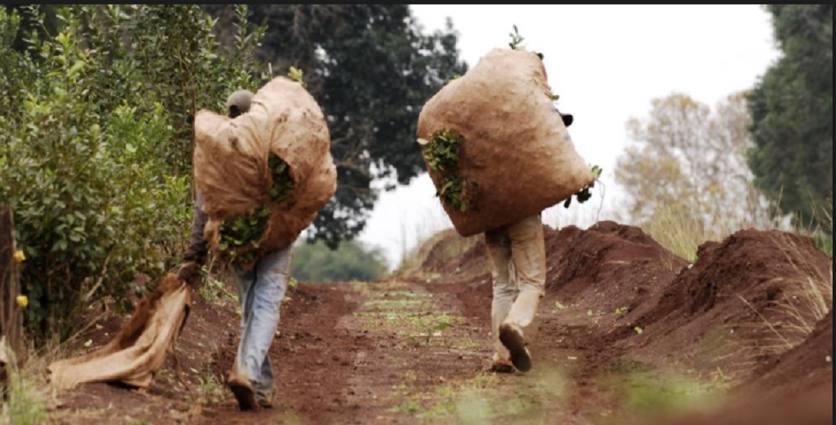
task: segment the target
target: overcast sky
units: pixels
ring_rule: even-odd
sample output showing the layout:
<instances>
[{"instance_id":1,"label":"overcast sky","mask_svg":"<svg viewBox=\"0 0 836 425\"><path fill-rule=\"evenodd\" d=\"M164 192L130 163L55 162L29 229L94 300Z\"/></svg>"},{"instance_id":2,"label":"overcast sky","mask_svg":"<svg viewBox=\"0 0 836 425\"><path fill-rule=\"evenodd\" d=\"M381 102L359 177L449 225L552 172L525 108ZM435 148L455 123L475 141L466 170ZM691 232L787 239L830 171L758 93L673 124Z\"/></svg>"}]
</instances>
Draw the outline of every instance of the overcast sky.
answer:
<instances>
[{"instance_id":1,"label":"overcast sky","mask_svg":"<svg viewBox=\"0 0 836 425\"><path fill-rule=\"evenodd\" d=\"M512 26L516 24L528 49L543 52L551 89L561 97L557 104L562 112L574 114L574 122L569 129L577 151L588 163L601 165L604 169L602 177L605 189L597 185L593 190L593 198L585 204L565 209L560 205L544 212L544 221L551 225L575 224L585 228L600 219L617 218L622 192L614 182L613 168L627 141L624 123L631 117L644 117L649 111L651 99L680 91L712 106L726 95L750 88L779 54L773 38L770 16L758 5L660 6L598 5L586 6L564 5L413 5L412 11L427 32L442 28L446 17L450 17L459 35L459 48L462 57L471 67L493 47L507 47ZM451 225L434 194L435 190L425 172L409 185L381 195L359 240L383 249L392 265L396 265L404 252L429 235Z\"/></svg>"}]
</instances>

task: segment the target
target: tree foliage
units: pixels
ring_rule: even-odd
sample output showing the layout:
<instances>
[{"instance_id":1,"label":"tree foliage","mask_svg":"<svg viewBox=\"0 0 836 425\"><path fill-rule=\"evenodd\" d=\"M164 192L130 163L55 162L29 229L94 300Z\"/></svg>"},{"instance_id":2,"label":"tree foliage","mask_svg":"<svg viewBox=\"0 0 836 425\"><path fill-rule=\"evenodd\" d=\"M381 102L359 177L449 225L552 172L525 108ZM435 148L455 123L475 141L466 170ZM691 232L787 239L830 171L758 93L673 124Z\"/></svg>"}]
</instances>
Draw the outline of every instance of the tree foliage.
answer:
<instances>
[{"instance_id":1,"label":"tree foliage","mask_svg":"<svg viewBox=\"0 0 836 425\"><path fill-rule=\"evenodd\" d=\"M17 239L27 258L22 271L22 290L31 300L26 312L30 329L45 334L56 329L65 333L72 327L75 313L88 302L110 294L122 300L136 272L157 277L177 261L191 216L191 126L187 118L199 107L219 108L230 89L253 83L255 77L234 64L249 59L224 54L212 33L215 21L195 6L108 5L62 7L55 9L59 24L54 36L22 28L20 14L0 9L0 106L10 113L0 115L0 202L9 204L15 213ZM45 14L37 6L22 9L29 22L42 22ZM238 51L243 55L252 54L257 40L251 36ZM240 33L250 34L249 26L241 26ZM24 40L24 49L14 45L18 39Z\"/></svg>"},{"instance_id":2,"label":"tree foliage","mask_svg":"<svg viewBox=\"0 0 836 425\"><path fill-rule=\"evenodd\" d=\"M627 124L629 136L632 142L618 159L615 173L617 181L625 187L629 195L628 211L637 222L646 223L653 220L660 214L669 215L673 213L686 215L693 224L706 230L718 232L767 221L767 202L751 184L753 177L746 164L745 155L751 143L747 130L750 120L743 94L731 95L718 104L715 110L683 94L674 94L653 100L648 120L643 121L633 118Z\"/></svg>"},{"instance_id":3,"label":"tree foliage","mask_svg":"<svg viewBox=\"0 0 836 425\"><path fill-rule=\"evenodd\" d=\"M274 5L253 5L252 22L267 24L268 29L258 54L261 59L270 62L274 72L284 74L292 66L303 70L308 89L324 109L332 140L332 151L338 171L338 187L336 195L317 217L313 237L324 240L333 248L340 240L351 238L363 229L367 215L378 196L370 186L374 179L394 177L400 183L406 183L423 170L420 153L415 144L415 128L421 107L451 77L465 72L466 67L459 59L456 34L449 20L445 30L428 35L423 33L406 5ZM205 6L223 22L231 17L229 6Z\"/></svg>"},{"instance_id":4,"label":"tree foliage","mask_svg":"<svg viewBox=\"0 0 836 425\"><path fill-rule=\"evenodd\" d=\"M386 262L380 250L367 248L356 241L345 241L339 244L337 249L331 249L321 240L314 243L302 243L294 249L292 264L292 273L295 278L301 281L317 282L358 280L363 281L373 281L379 278L386 270Z\"/></svg>"},{"instance_id":5,"label":"tree foliage","mask_svg":"<svg viewBox=\"0 0 836 425\"><path fill-rule=\"evenodd\" d=\"M770 198L778 203L782 212L794 214L797 224L802 226L817 225L832 234L831 206L833 199L833 109L832 104L833 82L833 55L832 42L833 8L831 4L817 5L771 5L766 7L773 17L774 34L782 54L778 62L771 66L758 82L748 98L753 120L751 132L755 145L749 154L749 163L756 177L755 183Z\"/></svg>"}]
</instances>

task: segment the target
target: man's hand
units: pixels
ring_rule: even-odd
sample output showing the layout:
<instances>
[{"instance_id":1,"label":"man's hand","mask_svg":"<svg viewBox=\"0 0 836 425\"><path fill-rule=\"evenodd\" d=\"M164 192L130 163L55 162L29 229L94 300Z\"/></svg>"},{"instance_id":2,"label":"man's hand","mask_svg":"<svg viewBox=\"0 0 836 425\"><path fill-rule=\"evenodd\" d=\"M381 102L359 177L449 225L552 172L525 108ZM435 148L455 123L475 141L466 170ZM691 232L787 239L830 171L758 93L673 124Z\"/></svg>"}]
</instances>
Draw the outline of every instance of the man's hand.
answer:
<instances>
[{"instance_id":1,"label":"man's hand","mask_svg":"<svg viewBox=\"0 0 836 425\"><path fill-rule=\"evenodd\" d=\"M181 280L185 281L189 285L194 287L199 285L201 281L200 264L194 261L187 261L182 263L177 273L177 277Z\"/></svg>"}]
</instances>

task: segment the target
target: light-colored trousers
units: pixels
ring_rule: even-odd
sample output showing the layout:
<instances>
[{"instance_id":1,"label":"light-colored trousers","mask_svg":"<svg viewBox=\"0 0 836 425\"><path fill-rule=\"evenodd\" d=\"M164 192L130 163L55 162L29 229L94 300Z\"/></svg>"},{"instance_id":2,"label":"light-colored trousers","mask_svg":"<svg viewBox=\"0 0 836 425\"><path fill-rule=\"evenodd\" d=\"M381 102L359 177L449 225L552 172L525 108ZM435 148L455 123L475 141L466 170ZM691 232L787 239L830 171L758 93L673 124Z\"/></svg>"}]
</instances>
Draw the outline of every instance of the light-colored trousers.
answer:
<instances>
[{"instance_id":1,"label":"light-colored trousers","mask_svg":"<svg viewBox=\"0 0 836 425\"><path fill-rule=\"evenodd\" d=\"M248 377L253 384L258 396L271 400L273 393L273 376L269 353L280 318L280 307L285 294L290 274L291 246L282 250L268 254L259 259L250 270L237 270L241 307L240 341L236 357L236 367L238 371Z\"/></svg>"},{"instance_id":2,"label":"light-colored trousers","mask_svg":"<svg viewBox=\"0 0 836 425\"><path fill-rule=\"evenodd\" d=\"M543 230L540 213L511 224L486 232L485 237L488 254L493 266L493 296L491 313L492 319L492 327L495 349L494 360L506 360L511 356L499 339L499 326L504 323L514 324L524 331L533 321L540 298L544 295L544 289L546 277L546 266Z\"/></svg>"}]
</instances>

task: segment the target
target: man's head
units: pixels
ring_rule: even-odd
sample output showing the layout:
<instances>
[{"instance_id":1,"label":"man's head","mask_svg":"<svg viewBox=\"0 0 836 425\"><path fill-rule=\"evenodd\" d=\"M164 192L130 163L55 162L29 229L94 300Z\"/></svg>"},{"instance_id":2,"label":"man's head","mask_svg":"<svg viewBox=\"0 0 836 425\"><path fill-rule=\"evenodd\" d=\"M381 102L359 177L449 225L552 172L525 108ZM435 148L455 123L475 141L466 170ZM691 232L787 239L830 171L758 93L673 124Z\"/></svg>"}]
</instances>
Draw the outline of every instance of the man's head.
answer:
<instances>
[{"instance_id":1,"label":"man's head","mask_svg":"<svg viewBox=\"0 0 836 425\"><path fill-rule=\"evenodd\" d=\"M229 118L234 118L249 111L253 94L251 91L241 89L234 92L230 95L226 103Z\"/></svg>"}]
</instances>

